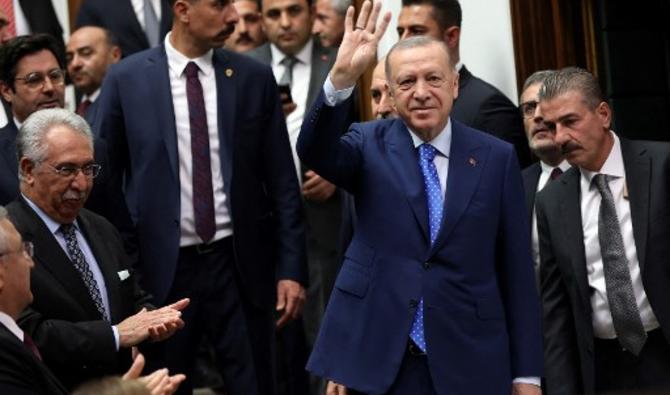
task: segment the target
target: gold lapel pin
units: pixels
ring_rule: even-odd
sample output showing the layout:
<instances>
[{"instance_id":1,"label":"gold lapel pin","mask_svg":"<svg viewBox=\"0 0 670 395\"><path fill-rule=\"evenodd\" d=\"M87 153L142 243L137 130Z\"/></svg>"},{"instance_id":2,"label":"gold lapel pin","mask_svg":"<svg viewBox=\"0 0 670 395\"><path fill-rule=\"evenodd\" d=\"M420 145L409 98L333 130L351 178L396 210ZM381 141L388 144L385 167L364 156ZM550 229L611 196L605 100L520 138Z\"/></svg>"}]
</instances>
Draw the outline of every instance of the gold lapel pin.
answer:
<instances>
[{"instance_id":1,"label":"gold lapel pin","mask_svg":"<svg viewBox=\"0 0 670 395\"><path fill-rule=\"evenodd\" d=\"M228 77L232 77L233 73L233 70L229 68L225 70L225 75Z\"/></svg>"},{"instance_id":2,"label":"gold lapel pin","mask_svg":"<svg viewBox=\"0 0 670 395\"><path fill-rule=\"evenodd\" d=\"M478 163L476 159L472 157L471 156L468 160L468 164L473 167L475 167L477 164Z\"/></svg>"}]
</instances>

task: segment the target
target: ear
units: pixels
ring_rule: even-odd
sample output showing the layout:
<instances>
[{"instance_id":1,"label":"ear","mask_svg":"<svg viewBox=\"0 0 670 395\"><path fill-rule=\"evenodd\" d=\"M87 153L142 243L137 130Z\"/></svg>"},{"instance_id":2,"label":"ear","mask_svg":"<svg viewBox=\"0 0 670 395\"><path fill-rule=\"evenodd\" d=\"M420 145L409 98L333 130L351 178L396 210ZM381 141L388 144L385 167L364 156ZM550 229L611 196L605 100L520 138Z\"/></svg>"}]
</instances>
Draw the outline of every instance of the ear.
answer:
<instances>
[{"instance_id":1,"label":"ear","mask_svg":"<svg viewBox=\"0 0 670 395\"><path fill-rule=\"evenodd\" d=\"M34 178L35 164L31 160L24 156L20 159L19 164L19 171L23 182L31 186L34 184Z\"/></svg>"},{"instance_id":2,"label":"ear","mask_svg":"<svg viewBox=\"0 0 670 395\"><path fill-rule=\"evenodd\" d=\"M119 59L120 61L122 55L121 48L118 46L113 46L110 52L110 55L112 59L112 62L113 64L119 62Z\"/></svg>"},{"instance_id":3,"label":"ear","mask_svg":"<svg viewBox=\"0 0 670 395\"><path fill-rule=\"evenodd\" d=\"M12 103L13 96L14 90L4 82L0 82L0 94L2 95L3 99L9 103Z\"/></svg>"},{"instance_id":4,"label":"ear","mask_svg":"<svg viewBox=\"0 0 670 395\"><path fill-rule=\"evenodd\" d=\"M176 0L173 6L173 10L174 18L178 19L182 22L186 23L189 19L188 16L188 12L190 4L184 0Z\"/></svg>"},{"instance_id":5,"label":"ear","mask_svg":"<svg viewBox=\"0 0 670 395\"><path fill-rule=\"evenodd\" d=\"M443 35L443 40L446 44L449 49L453 49L457 47L459 43L460 37L460 27L456 26L452 26L444 30Z\"/></svg>"},{"instance_id":6,"label":"ear","mask_svg":"<svg viewBox=\"0 0 670 395\"><path fill-rule=\"evenodd\" d=\"M454 71L453 70L453 74L454 80L452 89L453 89L452 93L454 101L456 99L457 99L459 92L459 80L460 76L458 72Z\"/></svg>"},{"instance_id":7,"label":"ear","mask_svg":"<svg viewBox=\"0 0 670 395\"><path fill-rule=\"evenodd\" d=\"M603 128L609 130L611 126L611 117L612 113L610 108L607 102L603 101L597 106L595 111L597 116L601 121Z\"/></svg>"}]
</instances>

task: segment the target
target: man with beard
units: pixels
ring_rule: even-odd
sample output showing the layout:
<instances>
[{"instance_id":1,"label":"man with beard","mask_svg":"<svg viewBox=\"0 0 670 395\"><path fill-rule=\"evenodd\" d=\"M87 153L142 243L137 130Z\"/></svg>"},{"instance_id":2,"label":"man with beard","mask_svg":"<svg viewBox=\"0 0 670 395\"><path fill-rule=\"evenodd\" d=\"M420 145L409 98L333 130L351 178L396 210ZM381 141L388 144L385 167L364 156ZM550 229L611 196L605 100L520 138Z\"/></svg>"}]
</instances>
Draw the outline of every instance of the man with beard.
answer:
<instances>
[{"instance_id":1,"label":"man with beard","mask_svg":"<svg viewBox=\"0 0 670 395\"><path fill-rule=\"evenodd\" d=\"M79 94L83 95L77 108L77 114L85 118L90 125L94 124L95 115L97 111L97 99L100 94L100 87L110 65L117 63L121 58L121 50L111 32L103 28L92 26L86 26L78 29L71 35L66 47L66 58L68 74Z\"/></svg>"},{"instance_id":2,"label":"man with beard","mask_svg":"<svg viewBox=\"0 0 670 395\"><path fill-rule=\"evenodd\" d=\"M538 93L545 79L555 71L549 70L543 70L534 73L526 79L519 101L519 106L524 122L524 126L530 149L541 160L523 170L523 177L526 201L531 225L532 249L537 283L539 286L539 245L536 219L534 206L536 193L543 189L547 183L556 179L571 166L565 159L560 148L555 141L555 131L549 130L545 124L538 103Z\"/></svg>"},{"instance_id":3,"label":"man with beard","mask_svg":"<svg viewBox=\"0 0 670 395\"><path fill-rule=\"evenodd\" d=\"M239 16L239 20L232 35L225 43L225 48L240 53L249 51L265 43L267 39L262 25L259 0L236 0L233 4Z\"/></svg>"},{"instance_id":4,"label":"man with beard","mask_svg":"<svg viewBox=\"0 0 670 395\"><path fill-rule=\"evenodd\" d=\"M96 124L102 137L109 144L112 171L118 189L124 189L132 212L136 218L141 260L139 266L146 286L158 304L169 303L185 297L191 297L191 307L184 312L185 328L166 342L166 365L174 372L187 373L187 380L180 388L182 394L192 390L189 378L198 345L204 335L208 337L216 353L217 366L224 379L227 393L234 395L274 394L273 340L276 314L279 326L299 316L304 302L305 265L303 228L300 209L300 197L276 83L270 69L247 57L220 48L233 32L238 17L232 2L224 0L170 0L174 24L162 45L125 59L110 69L103 84Z\"/></svg>"}]
</instances>

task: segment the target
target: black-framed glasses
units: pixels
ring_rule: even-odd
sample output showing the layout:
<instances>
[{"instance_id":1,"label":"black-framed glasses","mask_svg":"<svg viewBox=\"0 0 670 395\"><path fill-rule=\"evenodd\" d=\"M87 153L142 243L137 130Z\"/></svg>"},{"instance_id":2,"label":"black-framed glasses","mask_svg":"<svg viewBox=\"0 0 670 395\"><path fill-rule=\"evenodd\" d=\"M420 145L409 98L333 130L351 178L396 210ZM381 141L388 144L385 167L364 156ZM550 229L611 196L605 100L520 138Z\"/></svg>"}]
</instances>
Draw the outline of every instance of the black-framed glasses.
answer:
<instances>
[{"instance_id":1,"label":"black-framed glasses","mask_svg":"<svg viewBox=\"0 0 670 395\"><path fill-rule=\"evenodd\" d=\"M94 178L98 176L102 167L98 164L93 163L82 166L66 165L53 166L47 163L44 163L52 169L55 173L64 178L73 178L77 176L80 171L88 178Z\"/></svg>"},{"instance_id":2,"label":"black-framed glasses","mask_svg":"<svg viewBox=\"0 0 670 395\"><path fill-rule=\"evenodd\" d=\"M538 105L538 101L532 100L530 101L524 102L519 105L519 109L520 109L522 115L526 118L530 118L534 116L536 109Z\"/></svg>"},{"instance_id":3,"label":"black-framed glasses","mask_svg":"<svg viewBox=\"0 0 670 395\"><path fill-rule=\"evenodd\" d=\"M28 241L23 241L19 250L11 251L0 253L0 257L16 253L23 253L29 257L32 258L34 255L34 246L32 242Z\"/></svg>"},{"instance_id":4,"label":"black-framed glasses","mask_svg":"<svg viewBox=\"0 0 670 395\"><path fill-rule=\"evenodd\" d=\"M43 72L33 72L26 75L22 77L15 77L15 80L23 81L26 86L30 89L36 90L43 88L47 77L53 86L59 86L64 84L66 74L65 70L59 69L52 69L45 73Z\"/></svg>"}]
</instances>

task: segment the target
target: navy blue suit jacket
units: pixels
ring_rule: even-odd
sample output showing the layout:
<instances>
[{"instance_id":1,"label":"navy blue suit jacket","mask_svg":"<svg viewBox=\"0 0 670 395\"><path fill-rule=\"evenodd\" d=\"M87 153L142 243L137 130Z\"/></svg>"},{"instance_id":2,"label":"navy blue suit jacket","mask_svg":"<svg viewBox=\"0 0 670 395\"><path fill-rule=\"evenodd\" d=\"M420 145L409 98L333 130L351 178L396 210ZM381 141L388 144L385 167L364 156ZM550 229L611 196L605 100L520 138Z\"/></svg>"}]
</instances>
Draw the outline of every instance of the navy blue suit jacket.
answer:
<instances>
[{"instance_id":1,"label":"navy blue suit jacket","mask_svg":"<svg viewBox=\"0 0 670 395\"><path fill-rule=\"evenodd\" d=\"M232 218L237 268L241 279L240 290L254 302L267 307L276 294L275 279L293 279L304 283L306 279L304 236L299 189L276 85L271 69L245 56L222 50L215 50L213 57L217 85L205 89L217 89L221 169L228 208ZM144 288L150 291L158 304L162 304L172 284L179 254L180 224L180 183L175 118L165 48L161 46L134 55L111 67L102 87L96 123L99 134L108 144L110 151L109 159L119 188L123 179L128 204L137 226L140 258L144 277Z\"/></svg>"},{"instance_id":2,"label":"navy blue suit jacket","mask_svg":"<svg viewBox=\"0 0 670 395\"><path fill-rule=\"evenodd\" d=\"M385 393L393 383L406 350L417 301L423 296L425 306L424 321L428 352L428 365L438 394L510 394L513 377L542 375L542 352L539 303L535 289L521 176L516 157L511 145L452 120L452 138L443 222L437 239L431 247L427 222L428 216L423 180L418 163L418 157L407 128L402 120L386 120L352 125L348 133L341 138L343 106L327 107L322 96L312 108L303 125L297 146L301 159L323 176L353 194L358 215L357 225L327 309L319 336L308 364L308 370L365 393Z\"/></svg>"}]
</instances>

